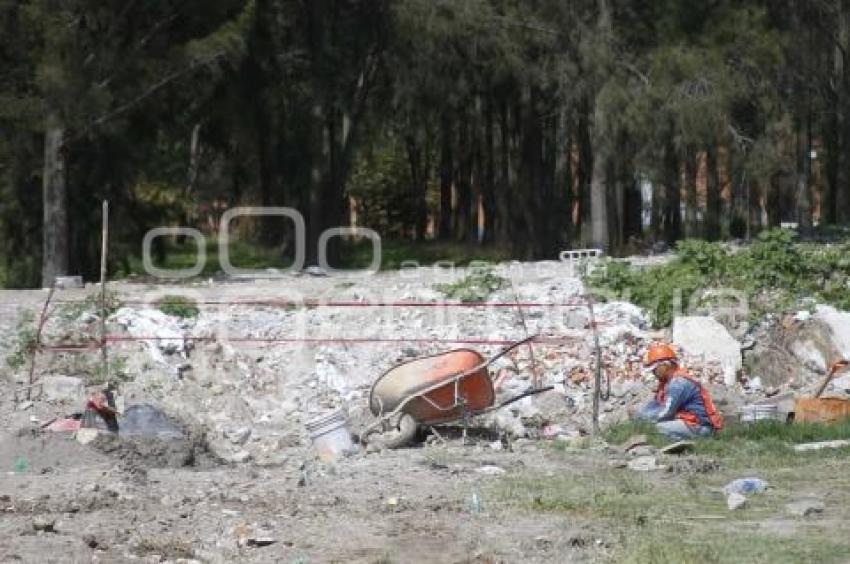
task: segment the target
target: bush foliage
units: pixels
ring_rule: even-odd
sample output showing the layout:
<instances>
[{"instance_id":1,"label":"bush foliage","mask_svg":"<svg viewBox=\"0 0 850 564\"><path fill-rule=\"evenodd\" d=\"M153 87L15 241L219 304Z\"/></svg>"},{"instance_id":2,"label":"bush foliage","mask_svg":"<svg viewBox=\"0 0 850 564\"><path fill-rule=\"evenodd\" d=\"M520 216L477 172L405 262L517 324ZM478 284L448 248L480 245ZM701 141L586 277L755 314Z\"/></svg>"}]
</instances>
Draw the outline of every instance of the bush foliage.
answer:
<instances>
[{"instance_id":1,"label":"bush foliage","mask_svg":"<svg viewBox=\"0 0 850 564\"><path fill-rule=\"evenodd\" d=\"M711 304L720 289L731 289L742 293L747 297L750 315L757 317L772 312L779 312L803 306L808 298L843 309L850 309L850 242L827 245L798 242L791 230L775 229L762 233L754 243L741 249L733 250L722 244L695 240L683 240L677 244L675 259L666 264L641 270L632 268L626 261L612 260L586 278L597 299L625 299L648 310L654 326L661 327L670 325L677 312L692 311Z\"/></svg>"}]
</instances>

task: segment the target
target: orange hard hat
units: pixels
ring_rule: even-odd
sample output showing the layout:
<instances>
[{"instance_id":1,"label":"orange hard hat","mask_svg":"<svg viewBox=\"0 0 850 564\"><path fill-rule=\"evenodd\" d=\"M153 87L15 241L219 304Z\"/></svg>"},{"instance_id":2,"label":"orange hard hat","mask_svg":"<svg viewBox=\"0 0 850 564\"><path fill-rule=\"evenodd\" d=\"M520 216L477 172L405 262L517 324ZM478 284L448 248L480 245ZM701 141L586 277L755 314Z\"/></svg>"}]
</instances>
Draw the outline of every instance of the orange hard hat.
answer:
<instances>
[{"instance_id":1,"label":"orange hard hat","mask_svg":"<svg viewBox=\"0 0 850 564\"><path fill-rule=\"evenodd\" d=\"M648 349L644 359L644 366L649 367L660 361L677 361L677 356L675 351L669 344L663 343L653 343Z\"/></svg>"}]
</instances>

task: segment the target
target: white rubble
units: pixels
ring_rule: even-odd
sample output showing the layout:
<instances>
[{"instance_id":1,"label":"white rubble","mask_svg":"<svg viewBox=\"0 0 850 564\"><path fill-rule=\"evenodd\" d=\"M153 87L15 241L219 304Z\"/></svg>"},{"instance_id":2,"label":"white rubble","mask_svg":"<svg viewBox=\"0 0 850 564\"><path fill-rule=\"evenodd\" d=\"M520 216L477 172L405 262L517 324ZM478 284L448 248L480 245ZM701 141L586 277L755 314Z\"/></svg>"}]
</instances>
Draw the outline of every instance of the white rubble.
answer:
<instances>
[{"instance_id":1,"label":"white rubble","mask_svg":"<svg viewBox=\"0 0 850 564\"><path fill-rule=\"evenodd\" d=\"M131 337L145 337L144 344L152 358L161 365L169 365L165 354L185 353L186 344L184 337L185 332L176 319L154 308L138 308L122 307L114 314L113 318Z\"/></svg>"},{"instance_id":2,"label":"white rubble","mask_svg":"<svg viewBox=\"0 0 850 564\"><path fill-rule=\"evenodd\" d=\"M815 317L828 325L832 332L832 342L837 351L845 358L850 359L850 312L841 311L831 306L823 305L818 305L816 308Z\"/></svg>"},{"instance_id":3,"label":"white rubble","mask_svg":"<svg viewBox=\"0 0 850 564\"><path fill-rule=\"evenodd\" d=\"M728 386L734 385L737 373L742 367L742 359L740 343L730 335L726 328L716 320L710 317L704 316L683 317L675 318L672 331L674 344L680 347L689 355L702 357L704 360L718 362L723 369L724 383Z\"/></svg>"}]
</instances>

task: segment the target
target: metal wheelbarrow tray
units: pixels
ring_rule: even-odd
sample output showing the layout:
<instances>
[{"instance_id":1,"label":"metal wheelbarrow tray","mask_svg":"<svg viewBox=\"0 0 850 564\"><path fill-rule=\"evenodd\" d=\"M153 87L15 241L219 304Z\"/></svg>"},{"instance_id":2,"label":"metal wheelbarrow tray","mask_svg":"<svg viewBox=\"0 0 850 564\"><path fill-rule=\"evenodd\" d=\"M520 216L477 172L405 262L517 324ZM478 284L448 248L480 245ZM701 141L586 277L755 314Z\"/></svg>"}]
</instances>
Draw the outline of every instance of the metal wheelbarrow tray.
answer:
<instances>
[{"instance_id":1,"label":"metal wheelbarrow tray","mask_svg":"<svg viewBox=\"0 0 850 564\"><path fill-rule=\"evenodd\" d=\"M367 433L377 427L391 422L402 431L393 446L400 446L411 438L418 425L434 425L460 419L466 422L468 417L499 408L527 396L549 390L552 386L531 390L509 399L494 408L495 394L492 380L487 369L490 364L513 349L534 339L530 337L511 345L488 359L472 349L457 349L405 362L392 368L379 377L371 388L369 405L372 413L379 420L368 428Z\"/></svg>"}]
</instances>

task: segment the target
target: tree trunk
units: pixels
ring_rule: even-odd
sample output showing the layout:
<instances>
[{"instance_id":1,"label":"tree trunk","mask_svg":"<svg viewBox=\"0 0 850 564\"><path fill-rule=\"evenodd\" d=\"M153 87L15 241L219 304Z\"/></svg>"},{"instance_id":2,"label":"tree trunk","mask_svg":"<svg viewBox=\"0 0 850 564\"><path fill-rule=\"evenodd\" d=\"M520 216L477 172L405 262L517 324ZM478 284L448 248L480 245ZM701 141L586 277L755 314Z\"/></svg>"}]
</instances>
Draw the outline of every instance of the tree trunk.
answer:
<instances>
[{"instance_id":1,"label":"tree trunk","mask_svg":"<svg viewBox=\"0 0 850 564\"><path fill-rule=\"evenodd\" d=\"M57 115L53 114L47 117L47 129L45 134L43 181L43 228L42 261L42 287L51 287L55 281L55 277L69 274L69 238L67 204L66 163L66 148L64 142L65 130Z\"/></svg>"},{"instance_id":2,"label":"tree trunk","mask_svg":"<svg viewBox=\"0 0 850 564\"><path fill-rule=\"evenodd\" d=\"M493 97L488 96L485 111L485 137L484 173L482 181L482 198L484 217L484 242L491 243L496 239L496 229L497 221L496 217L497 209L495 198L495 150L494 127Z\"/></svg>"},{"instance_id":3,"label":"tree trunk","mask_svg":"<svg viewBox=\"0 0 850 564\"><path fill-rule=\"evenodd\" d=\"M690 146L686 149L684 166L685 170L686 194L685 219L685 236L689 238L695 238L699 236L697 224L697 214L698 210L697 193L697 185L698 162L699 155L694 146Z\"/></svg>"},{"instance_id":4,"label":"tree trunk","mask_svg":"<svg viewBox=\"0 0 850 564\"><path fill-rule=\"evenodd\" d=\"M323 207L325 200L326 183L328 182L327 165L330 159L330 143L326 126L325 110L321 102L315 102L312 107L310 136L311 144L311 168L306 249L306 266L318 265L318 241L321 233L324 229L325 215Z\"/></svg>"},{"instance_id":5,"label":"tree trunk","mask_svg":"<svg viewBox=\"0 0 850 564\"><path fill-rule=\"evenodd\" d=\"M579 241L581 245L587 245L590 239L588 227L590 221L591 197L591 184L593 177L593 167L594 157L590 131L590 110L589 105L586 100L582 102L578 125L578 148L579 152L578 171L578 181L576 186L575 197L578 209L573 240Z\"/></svg>"},{"instance_id":6,"label":"tree trunk","mask_svg":"<svg viewBox=\"0 0 850 564\"><path fill-rule=\"evenodd\" d=\"M591 238L590 242L592 247L608 251L609 246L608 225L608 215L607 211L608 203L607 191L608 183L607 175L609 168L608 156L598 143L595 146L593 158L592 176L590 192Z\"/></svg>"},{"instance_id":7,"label":"tree trunk","mask_svg":"<svg viewBox=\"0 0 850 564\"><path fill-rule=\"evenodd\" d=\"M798 167L796 203L798 228L803 232L811 231L812 226L812 203L810 181L811 165L810 150L812 145L811 132L811 120L806 109L806 116L798 137Z\"/></svg>"},{"instance_id":8,"label":"tree trunk","mask_svg":"<svg viewBox=\"0 0 850 564\"><path fill-rule=\"evenodd\" d=\"M681 211L681 192L679 180L679 160L671 138L669 139L665 151L665 197L663 217L664 229L664 237L667 243L673 245L681 236L681 226L682 222Z\"/></svg>"},{"instance_id":9,"label":"tree trunk","mask_svg":"<svg viewBox=\"0 0 850 564\"><path fill-rule=\"evenodd\" d=\"M440 209L439 238L445 240L452 238L452 191L454 163L451 124L448 115L444 114L441 120L441 151L440 174Z\"/></svg>"},{"instance_id":10,"label":"tree trunk","mask_svg":"<svg viewBox=\"0 0 850 564\"><path fill-rule=\"evenodd\" d=\"M416 240L421 240L425 238L425 233L427 225L427 206L426 201L427 179L427 171L423 166L422 151L413 134L406 135L406 146L408 161L411 177L411 197L414 203L414 213L413 238Z\"/></svg>"},{"instance_id":11,"label":"tree trunk","mask_svg":"<svg viewBox=\"0 0 850 564\"><path fill-rule=\"evenodd\" d=\"M845 224L850 223L850 159L847 154L850 149L850 95L850 73L846 72L844 57L850 47L850 11L845 0L837 0L839 13L838 24L838 44L835 48L835 86L837 93L835 127L837 131L836 148L835 146L836 170L834 184L831 188L831 212L830 219L834 222Z\"/></svg>"},{"instance_id":12,"label":"tree trunk","mask_svg":"<svg viewBox=\"0 0 850 564\"><path fill-rule=\"evenodd\" d=\"M468 118L464 117L459 124L459 135L458 140L459 158L456 181L457 199L457 207L455 211L454 226L455 237L459 241L473 240L473 232L471 228L472 218L472 171L473 159L470 135L470 126Z\"/></svg>"},{"instance_id":13,"label":"tree trunk","mask_svg":"<svg viewBox=\"0 0 850 564\"><path fill-rule=\"evenodd\" d=\"M720 225L721 203L719 179L717 156L716 146L710 145L706 151L706 204L705 227L705 236L710 241L715 241L720 239Z\"/></svg>"},{"instance_id":14,"label":"tree trunk","mask_svg":"<svg viewBox=\"0 0 850 564\"><path fill-rule=\"evenodd\" d=\"M503 245L509 244L512 231L511 224L512 219L510 203L510 189L513 183L511 162L512 142L509 108L507 100L502 100L500 106L500 118L499 122L500 136L500 175L497 185L496 203L498 211L497 241Z\"/></svg>"}]
</instances>

